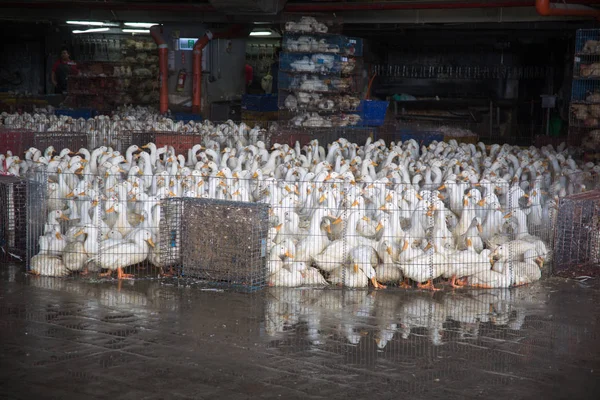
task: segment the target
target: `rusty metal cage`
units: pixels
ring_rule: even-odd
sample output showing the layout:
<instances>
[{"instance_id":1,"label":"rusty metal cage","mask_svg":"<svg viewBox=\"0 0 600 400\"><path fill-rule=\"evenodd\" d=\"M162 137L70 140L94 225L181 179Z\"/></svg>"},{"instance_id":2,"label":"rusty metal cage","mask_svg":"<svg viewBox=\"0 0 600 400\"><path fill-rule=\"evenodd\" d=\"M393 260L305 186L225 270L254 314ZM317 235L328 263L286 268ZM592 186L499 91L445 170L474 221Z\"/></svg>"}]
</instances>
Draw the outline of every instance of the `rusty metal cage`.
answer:
<instances>
[{"instance_id":1,"label":"rusty metal cage","mask_svg":"<svg viewBox=\"0 0 600 400\"><path fill-rule=\"evenodd\" d=\"M183 276L202 279L212 283L253 288L263 288L267 282L266 259L267 255L268 205L256 203L237 202L212 199L176 198L166 200L164 206L165 222L169 228L161 231L160 245L163 263L170 266L180 260L181 272Z\"/></svg>"},{"instance_id":2,"label":"rusty metal cage","mask_svg":"<svg viewBox=\"0 0 600 400\"><path fill-rule=\"evenodd\" d=\"M81 132L47 132L35 132L33 146L39 149L45 149L50 146L52 146L59 151L67 148L75 152L82 148L88 148L88 134Z\"/></svg>"},{"instance_id":3,"label":"rusty metal cage","mask_svg":"<svg viewBox=\"0 0 600 400\"><path fill-rule=\"evenodd\" d=\"M26 238L26 231L27 221L26 217L27 187L27 181L23 179L11 176L0 176L0 260L4 261L21 262L25 260Z\"/></svg>"},{"instance_id":4,"label":"rusty metal cage","mask_svg":"<svg viewBox=\"0 0 600 400\"><path fill-rule=\"evenodd\" d=\"M13 155L17 155L21 156L33 143L34 132L31 130L0 126L0 154L6 154L10 151Z\"/></svg>"},{"instance_id":5,"label":"rusty metal cage","mask_svg":"<svg viewBox=\"0 0 600 400\"><path fill-rule=\"evenodd\" d=\"M596 190L565 197L561 199L558 212L555 242L555 274L572 277L583 276L598 276L600 272L600 190Z\"/></svg>"}]
</instances>

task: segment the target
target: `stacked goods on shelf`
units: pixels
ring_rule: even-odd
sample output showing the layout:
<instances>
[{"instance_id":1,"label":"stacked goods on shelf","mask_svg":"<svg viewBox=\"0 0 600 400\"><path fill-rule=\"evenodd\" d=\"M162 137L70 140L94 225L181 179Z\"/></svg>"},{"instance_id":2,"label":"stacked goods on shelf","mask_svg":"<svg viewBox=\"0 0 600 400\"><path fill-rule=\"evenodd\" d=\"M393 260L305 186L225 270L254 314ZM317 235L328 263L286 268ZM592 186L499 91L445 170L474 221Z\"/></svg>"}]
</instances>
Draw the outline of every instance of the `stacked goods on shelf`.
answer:
<instances>
[{"instance_id":1,"label":"stacked goods on shelf","mask_svg":"<svg viewBox=\"0 0 600 400\"><path fill-rule=\"evenodd\" d=\"M81 74L70 77L68 83L68 97L65 104L71 107L89 107L101 110L107 110L123 104L150 104L157 103L159 98L158 89L158 56L156 52L156 44L149 39L137 38L115 39L119 41L118 52L113 54L109 57L94 57L94 61L88 61L80 64Z\"/></svg>"},{"instance_id":2,"label":"stacked goods on shelf","mask_svg":"<svg viewBox=\"0 0 600 400\"><path fill-rule=\"evenodd\" d=\"M346 37L332 32L340 29L340 25L330 21L322 22L312 17L303 17L298 21L288 21L285 25L285 32L282 51L280 55L279 82L279 109L290 111L282 115L286 116L286 124L298 128L307 128L356 126L361 121L356 112L360 104L360 99L356 94L361 86L357 75L360 71L360 57L362 53L362 43L359 39Z\"/></svg>"},{"instance_id":3,"label":"stacked goods on shelf","mask_svg":"<svg viewBox=\"0 0 600 400\"><path fill-rule=\"evenodd\" d=\"M597 159L600 155L600 29L583 29L577 31L576 37L571 104L571 109L569 121L569 143L581 146L585 154L585 158L590 160Z\"/></svg>"}]
</instances>

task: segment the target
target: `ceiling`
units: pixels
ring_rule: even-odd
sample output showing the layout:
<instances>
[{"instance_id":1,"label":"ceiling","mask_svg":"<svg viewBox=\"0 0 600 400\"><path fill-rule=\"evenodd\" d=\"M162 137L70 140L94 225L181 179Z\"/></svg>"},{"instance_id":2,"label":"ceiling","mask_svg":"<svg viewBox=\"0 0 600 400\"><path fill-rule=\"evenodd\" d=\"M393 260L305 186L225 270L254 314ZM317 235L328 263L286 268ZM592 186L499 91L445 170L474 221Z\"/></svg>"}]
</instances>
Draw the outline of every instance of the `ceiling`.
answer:
<instances>
[{"instance_id":1,"label":"ceiling","mask_svg":"<svg viewBox=\"0 0 600 400\"><path fill-rule=\"evenodd\" d=\"M294 13L299 15L325 13L340 18L344 24L373 24L399 26L437 24L477 24L526 22L531 23L551 23L555 21L582 21L582 18L545 17L538 14L534 7L534 0L393 0L252 0L211 0L207 1L177 0L24 0L18 1L0 0L0 19L9 20L59 23L69 19L110 21L187 22L281 22L286 14ZM551 0L570 4L562 7L588 8L600 6L600 0Z\"/></svg>"}]
</instances>

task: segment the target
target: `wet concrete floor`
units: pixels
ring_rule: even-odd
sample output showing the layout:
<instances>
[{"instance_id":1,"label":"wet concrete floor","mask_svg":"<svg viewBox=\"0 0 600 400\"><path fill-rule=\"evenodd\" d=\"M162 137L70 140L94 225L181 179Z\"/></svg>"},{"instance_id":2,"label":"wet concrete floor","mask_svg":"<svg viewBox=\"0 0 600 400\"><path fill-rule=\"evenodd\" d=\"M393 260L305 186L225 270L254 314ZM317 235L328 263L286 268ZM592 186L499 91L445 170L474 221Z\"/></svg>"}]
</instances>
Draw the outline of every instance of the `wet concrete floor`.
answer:
<instances>
[{"instance_id":1,"label":"wet concrete floor","mask_svg":"<svg viewBox=\"0 0 600 400\"><path fill-rule=\"evenodd\" d=\"M468 290L434 294L403 290L369 291L301 289L268 289L255 293L237 293L211 289L192 283L147 281L125 282L91 282L25 276L16 268L0 268L0 399L201 399L296 398L300 399L365 398L390 399L534 398L597 399L600 393L600 286L593 282L582 283L553 278L528 287L509 290Z\"/></svg>"}]
</instances>

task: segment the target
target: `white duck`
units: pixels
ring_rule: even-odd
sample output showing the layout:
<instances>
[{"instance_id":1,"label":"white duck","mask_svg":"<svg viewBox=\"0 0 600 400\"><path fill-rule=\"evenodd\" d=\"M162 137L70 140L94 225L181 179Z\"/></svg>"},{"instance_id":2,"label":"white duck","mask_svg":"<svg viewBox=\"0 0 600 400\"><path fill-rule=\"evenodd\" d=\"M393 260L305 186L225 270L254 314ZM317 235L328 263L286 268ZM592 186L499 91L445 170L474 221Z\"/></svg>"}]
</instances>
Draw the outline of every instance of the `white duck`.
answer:
<instances>
[{"instance_id":1,"label":"white duck","mask_svg":"<svg viewBox=\"0 0 600 400\"><path fill-rule=\"evenodd\" d=\"M39 238L39 246L40 250L39 253L32 257L30 261L29 273L34 275L58 277L63 277L69 275L69 271L65 266L60 257L49 254L49 239L43 236Z\"/></svg>"},{"instance_id":2,"label":"white duck","mask_svg":"<svg viewBox=\"0 0 600 400\"><path fill-rule=\"evenodd\" d=\"M348 265L343 265L332 271L329 279L331 283L348 287L356 288L367 287L370 280L375 288L386 288L377 281L375 267L378 262L378 256L376 251L370 246L357 246L350 251L348 259Z\"/></svg>"},{"instance_id":3,"label":"white duck","mask_svg":"<svg viewBox=\"0 0 600 400\"><path fill-rule=\"evenodd\" d=\"M107 248L91 259L97 262L99 268L108 269L107 273L101 274L101 276L110 276L116 269L118 279L126 279L133 278L133 275L123 273L123 268L141 263L148 258L149 248L154 246L151 233L146 230L139 230L131 239Z\"/></svg>"}]
</instances>

